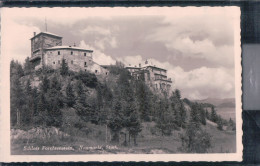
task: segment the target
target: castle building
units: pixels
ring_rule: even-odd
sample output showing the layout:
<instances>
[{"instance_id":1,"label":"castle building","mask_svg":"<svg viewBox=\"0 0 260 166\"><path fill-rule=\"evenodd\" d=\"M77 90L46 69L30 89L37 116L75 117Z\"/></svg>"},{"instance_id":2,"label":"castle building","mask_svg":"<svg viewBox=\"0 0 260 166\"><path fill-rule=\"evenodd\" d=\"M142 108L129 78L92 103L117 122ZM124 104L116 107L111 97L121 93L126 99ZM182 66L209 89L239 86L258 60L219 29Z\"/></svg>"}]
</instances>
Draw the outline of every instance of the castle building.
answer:
<instances>
[{"instance_id":1,"label":"castle building","mask_svg":"<svg viewBox=\"0 0 260 166\"><path fill-rule=\"evenodd\" d=\"M92 54L94 50L90 50L74 46L62 46L62 37L48 32L41 32L37 35L34 31L34 35L31 39L31 56L30 60L35 67L36 70L44 66L48 66L54 69L60 68L63 58L71 71L88 71L96 74L97 75L108 74L108 70L107 70L95 62L93 60Z\"/></svg>"},{"instance_id":2,"label":"castle building","mask_svg":"<svg viewBox=\"0 0 260 166\"><path fill-rule=\"evenodd\" d=\"M151 90L159 92L166 92L168 95L171 89L172 83L172 82L171 78L168 78L167 75L167 70L153 65L146 60L144 65L142 66L140 63L138 67L134 66L136 67L129 66L125 68L131 73L131 75L137 79L143 79L148 86L149 86Z\"/></svg>"}]
</instances>

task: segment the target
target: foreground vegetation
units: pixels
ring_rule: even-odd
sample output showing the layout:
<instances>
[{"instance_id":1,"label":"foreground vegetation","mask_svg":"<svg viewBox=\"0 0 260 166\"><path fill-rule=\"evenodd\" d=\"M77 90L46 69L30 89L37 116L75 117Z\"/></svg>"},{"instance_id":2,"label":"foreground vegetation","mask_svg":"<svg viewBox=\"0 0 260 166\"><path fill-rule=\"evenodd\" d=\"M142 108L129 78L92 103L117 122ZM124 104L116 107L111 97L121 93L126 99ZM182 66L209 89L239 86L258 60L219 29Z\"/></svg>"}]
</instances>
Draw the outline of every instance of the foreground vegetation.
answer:
<instances>
[{"instance_id":1,"label":"foreground vegetation","mask_svg":"<svg viewBox=\"0 0 260 166\"><path fill-rule=\"evenodd\" d=\"M228 139L232 142L235 142L235 124L233 120L226 120L217 114L214 106L207 103L199 103L193 102L187 99L182 99L180 90L176 90L170 94L164 93L157 94L152 92L146 85L142 79L137 80L132 77L128 71L124 69L123 65L119 63L109 68L110 73L108 76L98 77L91 73L85 72L73 72L69 70L64 60L60 69L56 70L45 68L35 71L27 59L24 65L19 64L18 62L12 61L10 66L11 70L11 101L12 153L19 154L88 153L181 153L234 152L234 148L226 149L226 145L219 145L223 142L215 143L222 139ZM25 145L29 149L35 146L71 146L73 150L63 151L44 151L24 150ZM215 140L216 133L222 133L222 137ZM79 148L83 146L89 147L84 149Z\"/></svg>"}]
</instances>

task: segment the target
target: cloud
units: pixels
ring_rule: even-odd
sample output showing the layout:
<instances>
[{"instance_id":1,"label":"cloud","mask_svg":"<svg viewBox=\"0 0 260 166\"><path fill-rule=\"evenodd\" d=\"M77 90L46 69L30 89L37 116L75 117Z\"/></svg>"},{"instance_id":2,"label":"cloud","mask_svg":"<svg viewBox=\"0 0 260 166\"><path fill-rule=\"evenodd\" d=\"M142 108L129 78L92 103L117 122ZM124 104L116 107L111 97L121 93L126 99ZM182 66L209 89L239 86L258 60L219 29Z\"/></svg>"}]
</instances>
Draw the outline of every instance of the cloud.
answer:
<instances>
[{"instance_id":1,"label":"cloud","mask_svg":"<svg viewBox=\"0 0 260 166\"><path fill-rule=\"evenodd\" d=\"M18 60L19 62L23 63L26 57L30 57L31 55L31 43L30 38L33 37L33 32L40 32L40 28L33 26L29 26L21 24L18 24L11 20L7 18L3 18L2 20L2 24L7 25L9 26L3 26L1 32L2 30L2 55L10 57L12 59Z\"/></svg>"},{"instance_id":2,"label":"cloud","mask_svg":"<svg viewBox=\"0 0 260 166\"><path fill-rule=\"evenodd\" d=\"M153 33L147 36L146 41L160 42L164 44L168 50L174 52L178 51L182 56L208 60L210 62L216 63L220 66L224 65L227 67L233 67L234 31L234 21L240 18L236 8L214 8L206 7L204 8L189 8L189 12L184 12L184 10L177 8L175 12L179 11L178 17L173 17L169 15L166 15L162 24L163 26L153 30ZM230 13L228 15L225 13ZM230 11L234 11L233 13Z\"/></svg>"},{"instance_id":3,"label":"cloud","mask_svg":"<svg viewBox=\"0 0 260 166\"><path fill-rule=\"evenodd\" d=\"M79 31L83 34L95 34L106 35L110 35L111 33L109 29L104 28L96 26L88 26L84 29Z\"/></svg>"},{"instance_id":4,"label":"cloud","mask_svg":"<svg viewBox=\"0 0 260 166\"><path fill-rule=\"evenodd\" d=\"M116 48L117 46L117 42L115 37L113 37L107 36L109 37L104 37L100 39L99 38L94 41L95 46L100 49L103 50L107 48L107 47Z\"/></svg>"},{"instance_id":5,"label":"cloud","mask_svg":"<svg viewBox=\"0 0 260 166\"><path fill-rule=\"evenodd\" d=\"M176 88L181 89L184 97L187 97L191 99L204 99L209 97L220 98L234 97L234 72L232 69L224 68L213 68L201 67L197 69L186 72L180 67L174 67L176 68L171 68L168 72L169 76L173 77L175 81L175 84Z\"/></svg>"},{"instance_id":6,"label":"cloud","mask_svg":"<svg viewBox=\"0 0 260 166\"><path fill-rule=\"evenodd\" d=\"M176 88L181 90L182 96L191 99L204 99L209 97L220 98L234 97L234 70L225 67L215 68L202 67L189 71L185 71L179 66L174 66L169 63L165 61L161 62L155 59L148 59L152 64L158 67L168 70L167 73L169 79L170 77L173 81L173 85L172 83L173 90ZM127 66L131 63L131 66L137 66L141 62L145 62L141 55L135 56L127 56L120 59Z\"/></svg>"},{"instance_id":7,"label":"cloud","mask_svg":"<svg viewBox=\"0 0 260 166\"><path fill-rule=\"evenodd\" d=\"M116 60L114 60L111 56L107 55L101 51L96 48L86 44L84 40L80 41L80 42L79 46L83 48L94 50L93 55L93 60L97 63L101 65L108 65L115 64Z\"/></svg>"}]
</instances>

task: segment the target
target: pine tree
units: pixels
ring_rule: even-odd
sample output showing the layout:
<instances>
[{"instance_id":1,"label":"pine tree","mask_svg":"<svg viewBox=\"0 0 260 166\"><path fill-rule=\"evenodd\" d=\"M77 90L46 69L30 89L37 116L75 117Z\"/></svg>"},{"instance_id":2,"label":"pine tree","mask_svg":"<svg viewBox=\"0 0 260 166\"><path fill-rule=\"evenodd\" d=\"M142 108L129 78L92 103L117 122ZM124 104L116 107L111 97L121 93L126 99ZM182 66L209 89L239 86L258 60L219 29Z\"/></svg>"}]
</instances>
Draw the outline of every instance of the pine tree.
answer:
<instances>
[{"instance_id":1,"label":"pine tree","mask_svg":"<svg viewBox=\"0 0 260 166\"><path fill-rule=\"evenodd\" d=\"M113 134L111 142L119 143L119 133L122 129L124 126L124 116L122 110L122 106L120 100L119 101L118 97L115 97L113 102L112 113L109 119L108 126Z\"/></svg>"},{"instance_id":2,"label":"pine tree","mask_svg":"<svg viewBox=\"0 0 260 166\"><path fill-rule=\"evenodd\" d=\"M97 106L99 110L103 107L103 98L102 87L99 83L97 87L96 86L97 94Z\"/></svg>"},{"instance_id":3,"label":"pine tree","mask_svg":"<svg viewBox=\"0 0 260 166\"><path fill-rule=\"evenodd\" d=\"M192 104L192 105L189 123L188 124L185 133L180 135L181 140L182 142L181 151L188 153L206 153L207 151L211 146L211 137L207 132L203 131L200 125L200 121L199 106L197 103Z\"/></svg>"},{"instance_id":4,"label":"pine tree","mask_svg":"<svg viewBox=\"0 0 260 166\"><path fill-rule=\"evenodd\" d=\"M44 75L42 81L40 85L40 89L43 93L47 93L48 89L49 89L50 85L49 81L46 75Z\"/></svg>"},{"instance_id":5,"label":"pine tree","mask_svg":"<svg viewBox=\"0 0 260 166\"><path fill-rule=\"evenodd\" d=\"M211 112L210 119L211 121L216 123L217 121L217 116L214 106L211 107Z\"/></svg>"},{"instance_id":6,"label":"pine tree","mask_svg":"<svg viewBox=\"0 0 260 166\"><path fill-rule=\"evenodd\" d=\"M183 101L180 101L180 112L181 122L180 120L181 124L180 124L182 128L186 126L186 117L187 119L186 109L185 109Z\"/></svg>"},{"instance_id":7,"label":"pine tree","mask_svg":"<svg viewBox=\"0 0 260 166\"><path fill-rule=\"evenodd\" d=\"M68 106L69 107L73 107L73 106L75 103L75 95L74 94L72 85L69 83L68 84L66 88L66 102Z\"/></svg>"},{"instance_id":8,"label":"pine tree","mask_svg":"<svg viewBox=\"0 0 260 166\"><path fill-rule=\"evenodd\" d=\"M46 119L50 117L48 116L47 112L46 105L46 100L43 92L41 91L39 95L38 94L37 102L38 100L37 105L37 112L35 120L34 124L35 122L35 126L36 125L46 126L46 121L47 123Z\"/></svg>"},{"instance_id":9,"label":"pine tree","mask_svg":"<svg viewBox=\"0 0 260 166\"><path fill-rule=\"evenodd\" d=\"M134 145L137 145L136 138L138 134L138 133L142 131L140 119L139 119L137 111L135 111L131 113L129 120L128 127L129 135L133 137L134 139ZM130 140L129 141L130 143Z\"/></svg>"},{"instance_id":10,"label":"pine tree","mask_svg":"<svg viewBox=\"0 0 260 166\"><path fill-rule=\"evenodd\" d=\"M198 103L194 103L192 106L190 114L190 119L191 123L195 123L193 124L198 128L200 128L200 124L201 120L200 122L200 116L199 107Z\"/></svg>"},{"instance_id":11,"label":"pine tree","mask_svg":"<svg viewBox=\"0 0 260 166\"><path fill-rule=\"evenodd\" d=\"M143 81L139 81L137 85L137 89L136 94L137 92L138 106L138 110L140 114L142 120L147 121L149 121L149 105L148 94L146 88L146 87Z\"/></svg>"},{"instance_id":12,"label":"pine tree","mask_svg":"<svg viewBox=\"0 0 260 166\"><path fill-rule=\"evenodd\" d=\"M26 108L25 111L24 120L26 124L26 125L30 125L32 122L33 117L35 108L34 103L35 105L35 99L33 95L33 91L31 85L30 79L28 79L26 83L25 90L25 104Z\"/></svg>"},{"instance_id":13,"label":"pine tree","mask_svg":"<svg viewBox=\"0 0 260 166\"><path fill-rule=\"evenodd\" d=\"M24 74L26 75L31 74L32 70L33 70L33 66L31 62L30 63L29 58L28 56L25 60L24 69Z\"/></svg>"},{"instance_id":14,"label":"pine tree","mask_svg":"<svg viewBox=\"0 0 260 166\"><path fill-rule=\"evenodd\" d=\"M167 106L168 104L166 99L160 99L159 106L160 104L160 112L157 119L156 123L156 127L161 131L161 135L163 136L166 135L171 135L171 133L173 129L174 123L173 125L174 119L174 117L172 111L171 112L168 106Z\"/></svg>"},{"instance_id":15,"label":"pine tree","mask_svg":"<svg viewBox=\"0 0 260 166\"><path fill-rule=\"evenodd\" d=\"M179 89L176 89L175 92L175 94L178 100L182 99L181 98L181 94Z\"/></svg>"},{"instance_id":16,"label":"pine tree","mask_svg":"<svg viewBox=\"0 0 260 166\"><path fill-rule=\"evenodd\" d=\"M11 124L12 126L16 125L21 126L22 120L22 118L24 114L24 109L25 103L24 96L24 90L21 85L21 83L19 79L20 78L17 73L16 75L11 76L11 96Z\"/></svg>"},{"instance_id":17,"label":"pine tree","mask_svg":"<svg viewBox=\"0 0 260 166\"><path fill-rule=\"evenodd\" d=\"M223 130L223 121L221 117L219 116L218 115L217 122L217 127L219 130Z\"/></svg>"},{"instance_id":18,"label":"pine tree","mask_svg":"<svg viewBox=\"0 0 260 166\"><path fill-rule=\"evenodd\" d=\"M207 119L210 120L210 116L208 110L206 108L206 113L205 114Z\"/></svg>"},{"instance_id":19,"label":"pine tree","mask_svg":"<svg viewBox=\"0 0 260 166\"><path fill-rule=\"evenodd\" d=\"M206 125L206 113L201 104L199 105L200 117L201 124Z\"/></svg>"}]
</instances>

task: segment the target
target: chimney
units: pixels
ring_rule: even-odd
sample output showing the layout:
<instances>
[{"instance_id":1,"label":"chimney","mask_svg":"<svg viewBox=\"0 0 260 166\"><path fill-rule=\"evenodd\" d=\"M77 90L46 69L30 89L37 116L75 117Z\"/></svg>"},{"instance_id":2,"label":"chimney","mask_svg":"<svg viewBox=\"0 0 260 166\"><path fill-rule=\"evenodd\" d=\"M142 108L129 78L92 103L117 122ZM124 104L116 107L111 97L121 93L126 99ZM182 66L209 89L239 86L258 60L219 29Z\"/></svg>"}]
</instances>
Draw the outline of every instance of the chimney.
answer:
<instances>
[{"instance_id":1,"label":"chimney","mask_svg":"<svg viewBox=\"0 0 260 166\"><path fill-rule=\"evenodd\" d=\"M139 67L141 67L141 63L139 63Z\"/></svg>"},{"instance_id":2,"label":"chimney","mask_svg":"<svg viewBox=\"0 0 260 166\"><path fill-rule=\"evenodd\" d=\"M36 36L36 32L32 33L35 35L33 36Z\"/></svg>"}]
</instances>

